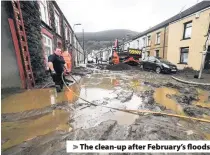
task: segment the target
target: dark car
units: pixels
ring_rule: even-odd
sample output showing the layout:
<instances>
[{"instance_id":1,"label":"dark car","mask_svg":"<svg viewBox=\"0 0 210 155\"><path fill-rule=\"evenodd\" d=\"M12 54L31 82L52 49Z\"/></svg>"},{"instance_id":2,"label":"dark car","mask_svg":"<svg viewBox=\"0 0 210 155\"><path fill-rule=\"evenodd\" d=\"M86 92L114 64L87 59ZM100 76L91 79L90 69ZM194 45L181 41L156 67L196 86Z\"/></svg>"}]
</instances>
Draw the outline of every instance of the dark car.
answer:
<instances>
[{"instance_id":1,"label":"dark car","mask_svg":"<svg viewBox=\"0 0 210 155\"><path fill-rule=\"evenodd\" d=\"M151 56L146 58L141 62L141 64L144 70L145 69L154 70L155 72L159 74L160 73L162 72L167 73L176 73L177 71L177 66L168 61L161 58L153 57L155 56Z\"/></svg>"}]
</instances>

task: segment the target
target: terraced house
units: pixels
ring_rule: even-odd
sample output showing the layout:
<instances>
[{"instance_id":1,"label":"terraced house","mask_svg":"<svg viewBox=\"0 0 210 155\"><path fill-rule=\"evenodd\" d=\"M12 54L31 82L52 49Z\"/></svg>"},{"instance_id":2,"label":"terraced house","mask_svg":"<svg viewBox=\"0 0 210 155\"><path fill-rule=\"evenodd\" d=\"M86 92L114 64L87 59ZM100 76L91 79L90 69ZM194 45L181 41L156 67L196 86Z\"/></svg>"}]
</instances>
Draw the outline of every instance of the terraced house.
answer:
<instances>
[{"instance_id":1,"label":"terraced house","mask_svg":"<svg viewBox=\"0 0 210 155\"><path fill-rule=\"evenodd\" d=\"M35 86L35 84L40 82L47 76L45 70L46 72L47 67L46 63L49 55L53 53L53 52L56 47L60 47L64 51L68 51L71 56L73 65L76 65L80 62L84 61L84 54L83 49L76 36L71 26L67 20L63 13L55 1L49 1L44 0L40 1L1 1L2 19L1 29L2 33L1 35L2 39L2 57L5 59L2 59L2 88L30 88Z\"/></svg>"},{"instance_id":2,"label":"terraced house","mask_svg":"<svg viewBox=\"0 0 210 155\"><path fill-rule=\"evenodd\" d=\"M200 68L202 56L201 52L205 51L204 50L205 42L207 38L207 33L209 28L210 16L210 1L203 1L199 3L178 14L155 26L143 32L136 36L131 40L125 43L124 48L130 47L131 48L137 48L142 50L142 57L143 59L148 56L157 56L168 60L177 65L179 69L186 67L191 67L194 69L199 70ZM209 53L207 53L205 63L205 67L203 68L209 69L210 55Z\"/></svg>"},{"instance_id":3,"label":"terraced house","mask_svg":"<svg viewBox=\"0 0 210 155\"><path fill-rule=\"evenodd\" d=\"M181 14L179 19L175 20L169 24L168 44L168 48L167 59L179 66L177 67L181 69L185 67L191 67L197 70L199 70L201 65L202 58L202 54L201 52L205 51L205 44L207 39L207 35L209 30L210 16L210 1L204 1L204 2L191 8L187 10ZM207 54L205 60L204 68L206 69L210 69L210 53L208 53ZM208 51L210 52L210 41L208 41Z\"/></svg>"}]
</instances>

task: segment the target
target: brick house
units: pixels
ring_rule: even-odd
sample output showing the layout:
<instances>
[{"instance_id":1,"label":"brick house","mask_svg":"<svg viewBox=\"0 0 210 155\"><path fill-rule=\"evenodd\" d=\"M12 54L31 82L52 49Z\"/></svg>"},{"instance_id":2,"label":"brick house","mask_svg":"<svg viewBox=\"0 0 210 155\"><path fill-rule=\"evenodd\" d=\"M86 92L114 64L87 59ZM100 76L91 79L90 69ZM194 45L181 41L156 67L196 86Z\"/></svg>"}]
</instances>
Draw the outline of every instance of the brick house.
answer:
<instances>
[{"instance_id":1,"label":"brick house","mask_svg":"<svg viewBox=\"0 0 210 155\"><path fill-rule=\"evenodd\" d=\"M44 0L40 1L2 1L1 4L2 21L1 26L2 48L2 81L1 79L3 89L12 88L28 88L32 87L37 83L41 82L46 76L45 70L47 69L46 63L47 61L47 57L52 54L55 48L59 47L63 50L67 50L72 56L72 64L75 65L83 60L84 56L83 50L81 45L78 40L71 26L67 20L63 13L55 1L49 1ZM32 80L34 83L30 84ZM26 39L24 39L24 33Z\"/></svg>"}]
</instances>

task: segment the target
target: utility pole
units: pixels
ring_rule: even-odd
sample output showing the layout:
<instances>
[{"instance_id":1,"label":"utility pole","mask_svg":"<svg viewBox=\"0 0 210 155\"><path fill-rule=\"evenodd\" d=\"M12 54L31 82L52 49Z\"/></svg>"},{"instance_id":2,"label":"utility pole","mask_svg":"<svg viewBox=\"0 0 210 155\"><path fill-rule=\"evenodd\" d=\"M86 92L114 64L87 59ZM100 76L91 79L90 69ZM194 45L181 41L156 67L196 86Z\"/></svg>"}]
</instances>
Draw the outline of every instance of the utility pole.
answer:
<instances>
[{"instance_id":1,"label":"utility pole","mask_svg":"<svg viewBox=\"0 0 210 155\"><path fill-rule=\"evenodd\" d=\"M84 63L85 65L86 53L84 46L84 28L82 29L83 33L83 47L84 59Z\"/></svg>"},{"instance_id":2,"label":"utility pole","mask_svg":"<svg viewBox=\"0 0 210 155\"><path fill-rule=\"evenodd\" d=\"M77 43L76 34L74 34L75 38L75 42L76 46L75 44L75 49L77 60L77 65L79 65L79 55ZM75 26L81 26L83 24L79 23L77 23L73 25L73 31L75 31Z\"/></svg>"},{"instance_id":3,"label":"utility pole","mask_svg":"<svg viewBox=\"0 0 210 155\"><path fill-rule=\"evenodd\" d=\"M124 51L124 41L125 39L123 37L123 42L122 46L123 44L122 51L123 53Z\"/></svg>"},{"instance_id":4,"label":"utility pole","mask_svg":"<svg viewBox=\"0 0 210 155\"><path fill-rule=\"evenodd\" d=\"M205 44L205 51L202 52L202 58L200 70L198 79L199 78L200 79L202 75L203 67L204 69L204 64L207 53L208 47L208 43L210 36L210 23L209 26L207 34L207 38Z\"/></svg>"}]
</instances>

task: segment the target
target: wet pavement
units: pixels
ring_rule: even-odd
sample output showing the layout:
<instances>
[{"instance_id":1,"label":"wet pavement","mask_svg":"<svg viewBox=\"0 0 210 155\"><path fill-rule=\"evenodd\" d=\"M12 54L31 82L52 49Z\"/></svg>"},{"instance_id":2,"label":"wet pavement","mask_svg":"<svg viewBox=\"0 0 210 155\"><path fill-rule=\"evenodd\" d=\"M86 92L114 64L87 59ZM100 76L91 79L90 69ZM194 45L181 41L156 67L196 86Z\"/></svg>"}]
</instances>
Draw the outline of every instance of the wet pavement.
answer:
<instances>
[{"instance_id":1,"label":"wet pavement","mask_svg":"<svg viewBox=\"0 0 210 155\"><path fill-rule=\"evenodd\" d=\"M32 147L36 144L37 137L44 137L52 133L51 138L62 137L63 132L67 136L74 135L77 130L82 130L86 131L94 129L96 136L100 132L99 128L103 122L115 121L111 123L110 133L103 139L119 139L119 135L128 132L127 128L132 128L128 136L132 139L158 139L162 136L162 139L176 140L177 139L210 139L210 128L208 123L199 122L175 118L149 115L148 114L138 115L115 110L105 107L106 106L116 108L131 110L147 110L172 113L189 116L204 118L210 120L210 91L194 86L190 86L185 84L181 84L171 79L169 75L160 75L153 73L136 70L128 71L115 71L99 70L95 69L92 74L87 74L78 80L79 85L75 83L69 88L73 91L66 89L60 93L56 93L55 88L50 88L29 90L21 93L10 95L2 100L2 147L6 155L11 151L17 151L22 144ZM152 130L164 129L165 135L162 135L158 131L155 135L150 131L146 132L147 129ZM134 127L136 132L144 131L146 135L136 136L131 134ZM95 104L96 106L91 105L82 100L82 98ZM164 127L173 120L173 123L169 125L170 129ZM138 126L140 124L144 125L145 127ZM62 130L62 134L58 133ZM85 136L80 138L85 138ZM64 146L60 147L58 150Z\"/></svg>"}]
</instances>

